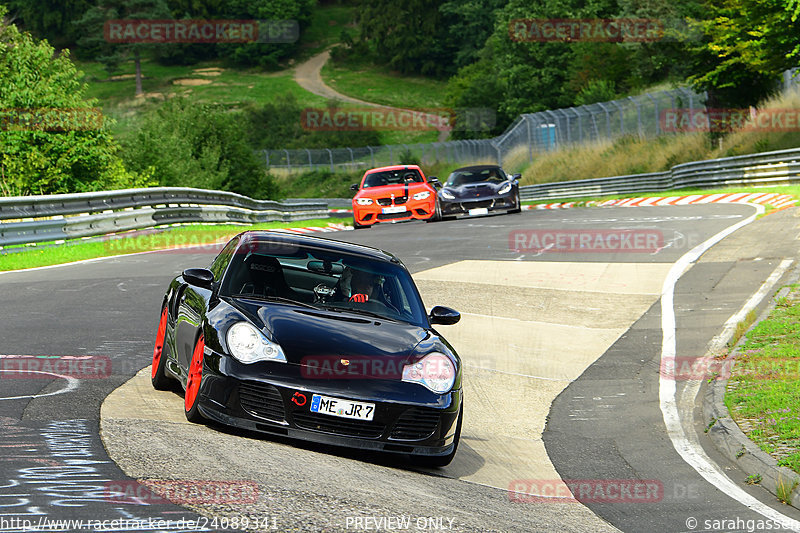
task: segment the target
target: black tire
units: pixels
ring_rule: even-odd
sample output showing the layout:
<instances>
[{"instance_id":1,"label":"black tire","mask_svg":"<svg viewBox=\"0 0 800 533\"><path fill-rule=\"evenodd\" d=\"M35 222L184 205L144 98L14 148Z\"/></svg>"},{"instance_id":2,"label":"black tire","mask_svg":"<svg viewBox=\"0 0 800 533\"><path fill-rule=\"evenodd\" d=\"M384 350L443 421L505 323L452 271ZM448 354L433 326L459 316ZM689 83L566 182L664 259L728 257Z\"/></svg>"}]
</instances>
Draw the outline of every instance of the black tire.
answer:
<instances>
[{"instance_id":1,"label":"black tire","mask_svg":"<svg viewBox=\"0 0 800 533\"><path fill-rule=\"evenodd\" d=\"M153 365L151 373L151 383L155 390L169 390L172 386L173 382L166 374L165 370L167 357L165 353L166 345L166 330L168 319L168 307L165 305L162 310L154 348Z\"/></svg>"},{"instance_id":2,"label":"black tire","mask_svg":"<svg viewBox=\"0 0 800 533\"><path fill-rule=\"evenodd\" d=\"M359 224L356 220L354 215L353 220L353 225L354 229L367 229L371 227L371 225L365 225Z\"/></svg>"},{"instance_id":3,"label":"black tire","mask_svg":"<svg viewBox=\"0 0 800 533\"><path fill-rule=\"evenodd\" d=\"M438 222L444 219L442 215L440 201L439 203L438 198L435 204L434 214L430 218L425 221L427 222Z\"/></svg>"},{"instance_id":4,"label":"black tire","mask_svg":"<svg viewBox=\"0 0 800 533\"><path fill-rule=\"evenodd\" d=\"M421 466L433 468L439 468L449 465L455 457L460 440L463 416L463 402L458 417L455 436L452 450L449 454L441 456L418 456L414 457L414 461Z\"/></svg>"},{"instance_id":5,"label":"black tire","mask_svg":"<svg viewBox=\"0 0 800 533\"><path fill-rule=\"evenodd\" d=\"M512 214L521 213L522 209L520 196L518 191L516 194L516 200L515 204L516 206L515 208L508 211L509 214Z\"/></svg>"}]
</instances>

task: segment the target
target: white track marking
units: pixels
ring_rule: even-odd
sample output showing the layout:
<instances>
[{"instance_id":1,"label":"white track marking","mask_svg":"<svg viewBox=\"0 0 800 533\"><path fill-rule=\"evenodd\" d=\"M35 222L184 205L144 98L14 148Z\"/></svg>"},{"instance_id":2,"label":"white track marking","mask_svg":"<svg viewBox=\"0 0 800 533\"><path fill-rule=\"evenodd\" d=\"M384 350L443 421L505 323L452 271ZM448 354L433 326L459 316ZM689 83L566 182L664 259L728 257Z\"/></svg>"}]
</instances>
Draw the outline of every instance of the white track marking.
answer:
<instances>
[{"instance_id":1,"label":"white track marking","mask_svg":"<svg viewBox=\"0 0 800 533\"><path fill-rule=\"evenodd\" d=\"M79 382L77 378L56 374L51 372L41 371L25 370L24 373L33 373L44 374L65 379L67 382L66 386L61 389L50 393L33 395L26 395L10 397L0 397L0 401L6 400L27 399L33 399L56 395L72 391L78 388ZM0 369L0 372L19 372L18 370Z\"/></svg>"},{"instance_id":2,"label":"white track marking","mask_svg":"<svg viewBox=\"0 0 800 533\"><path fill-rule=\"evenodd\" d=\"M698 444L689 439L681 423L676 398L676 382L674 374L670 376L665 372L661 372L659 382L659 401L668 436L679 455L703 477L710 483L729 496L748 508L795 531L800 531L800 523L768 506L746 492L723 473ZM674 288L681 275L706 251L727 236L744 226L754 221L764 210L763 206L753 205L756 209L756 214L718 233L685 254L672 266L664 282L661 296L662 334L661 368L668 368L667 361L674 360L676 353L676 329L674 307Z\"/></svg>"}]
</instances>

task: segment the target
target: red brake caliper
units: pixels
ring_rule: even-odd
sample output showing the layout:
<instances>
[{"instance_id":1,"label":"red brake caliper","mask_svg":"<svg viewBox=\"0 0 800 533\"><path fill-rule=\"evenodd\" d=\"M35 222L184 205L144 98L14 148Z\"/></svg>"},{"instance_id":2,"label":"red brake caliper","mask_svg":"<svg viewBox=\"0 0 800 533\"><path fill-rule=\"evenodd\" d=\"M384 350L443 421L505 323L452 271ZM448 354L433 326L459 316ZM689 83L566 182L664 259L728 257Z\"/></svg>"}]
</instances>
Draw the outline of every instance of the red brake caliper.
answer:
<instances>
[{"instance_id":1,"label":"red brake caliper","mask_svg":"<svg viewBox=\"0 0 800 533\"><path fill-rule=\"evenodd\" d=\"M167 317L168 311L166 306L162 312L158 328L155 344L153 355L151 378L155 378L158 366L159 365L164 346L167 322Z\"/></svg>"},{"instance_id":2,"label":"red brake caliper","mask_svg":"<svg viewBox=\"0 0 800 533\"><path fill-rule=\"evenodd\" d=\"M185 410L188 411L193 407L201 384L203 363L204 347L204 338L201 336L196 344L190 365L185 396Z\"/></svg>"}]
</instances>

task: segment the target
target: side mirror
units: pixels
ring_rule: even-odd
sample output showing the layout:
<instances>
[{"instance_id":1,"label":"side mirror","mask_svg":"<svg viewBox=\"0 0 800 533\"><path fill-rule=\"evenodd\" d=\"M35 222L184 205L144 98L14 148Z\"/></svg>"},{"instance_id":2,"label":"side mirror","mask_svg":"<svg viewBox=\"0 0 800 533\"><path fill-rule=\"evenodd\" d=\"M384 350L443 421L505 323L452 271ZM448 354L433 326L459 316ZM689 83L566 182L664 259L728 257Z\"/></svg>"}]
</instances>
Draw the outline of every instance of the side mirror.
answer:
<instances>
[{"instance_id":1,"label":"side mirror","mask_svg":"<svg viewBox=\"0 0 800 533\"><path fill-rule=\"evenodd\" d=\"M521 179L522 177L523 176L519 173L512 175L511 179L517 181Z\"/></svg>"},{"instance_id":2,"label":"side mirror","mask_svg":"<svg viewBox=\"0 0 800 533\"><path fill-rule=\"evenodd\" d=\"M461 317L460 313L450 308L442 306L434 306L431 311L429 317L431 324L452 325L458 323Z\"/></svg>"},{"instance_id":3,"label":"side mirror","mask_svg":"<svg viewBox=\"0 0 800 533\"><path fill-rule=\"evenodd\" d=\"M435 188L438 189L442 188L442 185L438 178L434 176L428 178L428 182Z\"/></svg>"},{"instance_id":4,"label":"side mirror","mask_svg":"<svg viewBox=\"0 0 800 533\"><path fill-rule=\"evenodd\" d=\"M350 190L354 192L358 192L359 188L359 184L353 184L350 186Z\"/></svg>"},{"instance_id":5,"label":"side mirror","mask_svg":"<svg viewBox=\"0 0 800 533\"><path fill-rule=\"evenodd\" d=\"M183 271L183 277L186 282L197 287L208 289L212 289L214 278L213 273L207 269L199 268L191 268Z\"/></svg>"}]
</instances>

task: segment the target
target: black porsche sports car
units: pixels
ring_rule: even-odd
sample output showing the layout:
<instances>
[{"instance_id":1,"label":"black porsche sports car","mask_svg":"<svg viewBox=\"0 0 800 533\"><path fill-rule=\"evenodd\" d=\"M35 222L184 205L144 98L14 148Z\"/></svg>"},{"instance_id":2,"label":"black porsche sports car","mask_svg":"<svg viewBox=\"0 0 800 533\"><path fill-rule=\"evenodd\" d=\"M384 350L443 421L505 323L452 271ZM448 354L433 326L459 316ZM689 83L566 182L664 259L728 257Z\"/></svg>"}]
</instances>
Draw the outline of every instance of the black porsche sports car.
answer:
<instances>
[{"instance_id":1,"label":"black porsche sports car","mask_svg":"<svg viewBox=\"0 0 800 533\"><path fill-rule=\"evenodd\" d=\"M444 466L452 460L458 446L462 417L461 361L453 348L431 325L458 323L460 313L438 305L427 315L416 286L404 265L393 255L377 249L310 236L251 230L232 238L207 269L190 268L172 280L163 301L153 357L152 384L157 389L167 389L176 380L184 387L186 419L196 423L205 419L269 434L370 450L410 454L419 465Z\"/></svg>"},{"instance_id":2,"label":"black porsche sports car","mask_svg":"<svg viewBox=\"0 0 800 533\"><path fill-rule=\"evenodd\" d=\"M521 205L519 191L519 183L520 173L509 177L502 168L496 165L482 165L459 168L453 171L438 192L439 216L449 216L461 214L470 215L484 215L491 212L504 210L509 213L517 213L521 211Z\"/></svg>"}]
</instances>

